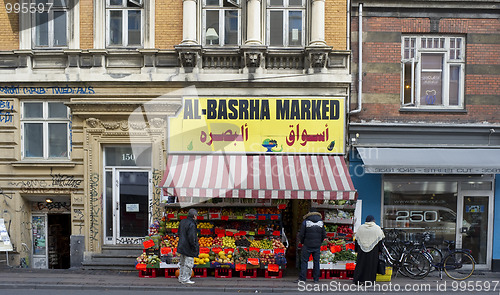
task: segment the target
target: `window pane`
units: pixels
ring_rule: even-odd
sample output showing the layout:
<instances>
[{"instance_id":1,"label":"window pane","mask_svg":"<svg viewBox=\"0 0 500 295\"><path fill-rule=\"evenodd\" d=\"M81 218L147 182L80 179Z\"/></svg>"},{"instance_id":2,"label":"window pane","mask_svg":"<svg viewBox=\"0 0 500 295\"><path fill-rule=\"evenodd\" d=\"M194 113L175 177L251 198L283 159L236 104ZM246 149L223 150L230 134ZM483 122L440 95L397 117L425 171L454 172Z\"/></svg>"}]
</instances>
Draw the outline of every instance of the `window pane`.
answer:
<instances>
[{"instance_id":1,"label":"window pane","mask_svg":"<svg viewBox=\"0 0 500 295\"><path fill-rule=\"evenodd\" d=\"M24 103L24 118L43 118L43 104L41 103Z\"/></svg>"},{"instance_id":2,"label":"window pane","mask_svg":"<svg viewBox=\"0 0 500 295\"><path fill-rule=\"evenodd\" d=\"M239 1L237 0L223 0L223 7L235 8L239 8Z\"/></svg>"},{"instance_id":3,"label":"window pane","mask_svg":"<svg viewBox=\"0 0 500 295\"><path fill-rule=\"evenodd\" d=\"M206 13L206 29L207 27L206 36L206 44L215 45L219 44L219 38L220 34L219 29L219 11L215 10L207 10Z\"/></svg>"},{"instance_id":4,"label":"window pane","mask_svg":"<svg viewBox=\"0 0 500 295\"><path fill-rule=\"evenodd\" d=\"M290 11L289 14L289 45L292 46L301 46L302 44L302 12L300 11Z\"/></svg>"},{"instance_id":5,"label":"window pane","mask_svg":"<svg viewBox=\"0 0 500 295\"><path fill-rule=\"evenodd\" d=\"M236 10L226 10L225 13L225 36L224 45L238 45L238 11Z\"/></svg>"},{"instance_id":6,"label":"window pane","mask_svg":"<svg viewBox=\"0 0 500 295\"><path fill-rule=\"evenodd\" d=\"M441 72L422 72L421 77L421 99L420 103L423 105L442 105L442 76Z\"/></svg>"},{"instance_id":7,"label":"window pane","mask_svg":"<svg viewBox=\"0 0 500 295\"><path fill-rule=\"evenodd\" d=\"M54 11L54 46L66 46L67 44L67 21L66 12L64 11Z\"/></svg>"},{"instance_id":8,"label":"window pane","mask_svg":"<svg viewBox=\"0 0 500 295\"><path fill-rule=\"evenodd\" d=\"M283 0L269 0L269 6L276 6L283 7Z\"/></svg>"},{"instance_id":9,"label":"window pane","mask_svg":"<svg viewBox=\"0 0 500 295\"><path fill-rule=\"evenodd\" d=\"M422 54L422 69L429 70L433 69L437 69L442 70L443 56L442 54Z\"/></svg>"},{"instance_id":10,"label":"window pane","mask_svg":"<svg viewBox=\"0 0 500 295\"><path fill-rule=\"evenodd\" d=\"M67 4L68 0L53 0L53 3L55 7L67 7Z\"/></svg>"},{"instance_id":11,"label":"window pane","mask_svg":"<svg viewBox=\"0 0 500 295\"><path fill-rule=\"evenodd\" d=\"M42 123L24 123L24 139L25 157L43 157L43 127Z\"/></svg>"},{"instance_id":12,"label":"window pane","mask_svg":"<svg viewBox=\"0 0 500 295\"><path fill-rule=\"evenodd\" d=\"M68 140L67 131L67 123L53 123L48 125L49 131L48 129L49 135L49 157L67 157L67 144Z\"/></svg>"},{"instance_id":13,"label":"window pane","mask_svg":"<svg viewBox=\"0 0 500 295\"><path fill-rule=\"evenodd\" d=\"M141 11L139 10L129 10L128 13L128 45L141 45Z\"/></svg>"},{"instance_id":14,"label":"window pane","mask_svg":"<svg viewBox=\"0 0 500 295\"><path fill-rule=\"evenodd\" d=\"M403 93L404 97L403 98L403 102L404 104L408 104L412 103L411 97L412 93L412 63L405 63L404 66L404 86L403 84L404 89Z\"/></svg>"},{"instance_id":15,"label":"window pane","mask_svg":"<svg viewBox=\"0 0 500 295\"><path fill-rule=\"evenodd\" d=\"M122 25L122 11L110 11L110 42L108 42L112 45L123 45L122 42L122 34L123 30Z\"/></svg>"},{"instance_id":16,"label":"window pane","mask_svg":"<svg viewBox=\"0 0 500 295\"><path fill-rule=\"evenodd\" d=\"M460 79L460 66L451 66L450 69L450 74L449 95L449 105L457 106L459 105L459 101Z\"/></svg>"},{"instance_id":17,"label":"window pane","mask_svg":"<svg viewBox=\"0 0 500 295\"><path fill-rule=\"evenodd\" d=\"M68 116L67 117L68 108L62 103L56 102L52 102L54 103L48 103L48 109L49 115L48 113L48 118L67 118Z\"/></svg>"},{"instance_id":18,"label":"window pane","mask_svg":"<svg viewBox=\"0 0 500 295\"><path fill-rule=\"evenodd\" d=\"M110 5L117 5L122 6L123 2L122 0L109 0Z\"/></svg>"},{"instance_id":19,"label":"window pane","mask_svg":"<svg viewBox=\"0 0 500 295\"><path fill-rule=\"evenodd\" d=\"M303 6L302 0L289 0L289 6Z\"/></svg>"},{"instance_id":20,"label":"window pane","mask_svg":"<svg viewBox=\"0 0 500 295\"><path fill-rule=\"evenodd\" d=\"M38 46L48 46L48 13L37 13L35 14L36 22L36 30L35 45Z\"/></svg>"},{"instance_id":21,"label":"window pane","mask_svg":"<svg viewBox=\"0 0 500 295\"><path fill-rule=\"evenodd\" d=\"M284 40L283 42L284 36L283 17L283 11L270 11L270 38L269 42L270 46L284 46Z\"/></svg>"},{"instance_id":22,"label":"window pane","mask_svg":"<svg viewBox=\"0 0 500 295\"><path fill-rule=\"evenodd\" d=\"M209 6L220 6L220 4L219 0L206 0L206 5Z\"/></svg>"}]
</instances>

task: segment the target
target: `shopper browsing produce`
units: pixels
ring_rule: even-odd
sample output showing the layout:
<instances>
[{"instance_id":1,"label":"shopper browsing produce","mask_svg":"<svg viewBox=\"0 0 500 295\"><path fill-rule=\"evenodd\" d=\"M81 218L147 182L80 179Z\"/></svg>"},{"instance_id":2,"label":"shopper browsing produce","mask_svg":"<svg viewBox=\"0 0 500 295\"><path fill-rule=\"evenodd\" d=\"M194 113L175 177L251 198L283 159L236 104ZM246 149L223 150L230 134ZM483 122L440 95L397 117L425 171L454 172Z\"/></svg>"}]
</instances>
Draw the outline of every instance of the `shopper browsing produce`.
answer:
<instances>
[{"instance_id":1,"label":"shopper browsing produce","mask_svg":"<svg viewBox=\"0 0 500 295\"><path fill-rule=\"evenodd\" d=\"M194 209L190 209L188 212L188 216L180 222L179 227L179 240L178 244L177 253L180 254L180 262L179 264L180 268L179 277L178 279L180 283L185 284L191 284L195 283L191 280L192 269L194 265L194 258L199 256L199 246L197 234L197 227L196 223L197 211Z\"/></svg>"}]
</instances>

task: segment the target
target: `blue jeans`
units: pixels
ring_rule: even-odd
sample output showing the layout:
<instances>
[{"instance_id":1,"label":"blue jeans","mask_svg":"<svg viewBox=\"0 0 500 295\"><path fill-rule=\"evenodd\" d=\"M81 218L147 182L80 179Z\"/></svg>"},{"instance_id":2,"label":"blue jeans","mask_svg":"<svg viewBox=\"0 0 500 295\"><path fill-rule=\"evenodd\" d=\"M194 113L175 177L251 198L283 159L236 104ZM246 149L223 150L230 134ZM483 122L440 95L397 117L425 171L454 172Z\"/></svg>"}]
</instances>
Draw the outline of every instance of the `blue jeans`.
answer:
<instances>
[{"instance_id":1,"label":"blue jeans","mask_svg":"<svg viewBox=\"0 0 500 295\"><path fill-rule=\"evenodd\" d=\"M320 248L307 248L303 245L301 256L301 268L299 278L299 280L304 281L306 281L307 267L310 255L312 254L313 260L313 277L314 281L318 281L319 280L320 272L320 262L319 264L320 256Z\"/></svg>"}]
</instances>

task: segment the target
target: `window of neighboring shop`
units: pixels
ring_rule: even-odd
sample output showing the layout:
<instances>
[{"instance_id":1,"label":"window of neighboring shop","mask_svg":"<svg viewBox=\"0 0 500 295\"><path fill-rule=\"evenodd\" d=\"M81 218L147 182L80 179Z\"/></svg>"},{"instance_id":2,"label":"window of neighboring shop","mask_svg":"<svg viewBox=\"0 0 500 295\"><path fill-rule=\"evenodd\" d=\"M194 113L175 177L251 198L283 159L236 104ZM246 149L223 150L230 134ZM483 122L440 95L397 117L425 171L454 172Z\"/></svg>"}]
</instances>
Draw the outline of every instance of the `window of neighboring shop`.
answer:
<instances>
[{"instance_id":1,"label":"window of neighboring shop","mask_svg":"<svg viewBox=\"0 0 500 295\"><path fill-rule=\"evenodd\" d=\"M462 109L464 105L464 85L465 63L465 38L456 36L404 36L402 40L402 74L401 99L403 107L429 109L443 108L448 109Z\"/></svg>"},{"instance_id":2,"label":"window of neighboring shop","mask_svg":"<svg viewBox=\"0 0 500 295\"><path fill-rule=\"evenodd\" d=\"M395 229L400 230L405 234L404 238L408 240L417 240L419 235L424 232L429 232L434 242L439 244L444 240L455 240L456 234L457 208L457 201L458 187L457 182L451 181L411 181L385 180L383 186L384 190L383 227L386 229Z\"/></svg>"},{"instance_id":3,"label":"window of neighboring shop","mask_svg":"<svg viewBox=\"0 0 500 295\"><path fill-rule=\"evenodd\" d=\"M305 0L267 0L267 44L270 46L283 47L304 46L304 42L305 38L304 34L305 18Z\"/></svg>"},{"instance_id":4,"label":"window of neighboring shop","mask_svg":"<svg viewBox=\"0 0 500 295\"><path fill-rule=\"evenodd\" d=\"M106 7L107 31L107 47L143 47L143 34L142 30L143 26L143 0L106 0Z\"/></svg>"},{"instance_id":5,"label":"window of neighboring shop","mask_svg":"<svg viewBox=\"0 0 500 295\"><path fill-rule=\"evenodd\" d=\"M31 12L36 11L32 15L32 20L34 24L33 37L33 47L38 48L68 47L68 0L35 0L30 3L29 11Z\"/></svg>"},{"instance_id":6,"label":"window of neighboring shop","mask_svg":"<svg viewBox=\"0 0 500 295\"><path fill-rule=\"evenodd\" d=\"M22 109L21 125L22 131L22 152L23 158L44 159L69 159L70 153L70 134L69 130L70 126L69 109L61 102L48 101L38 102L22 102Z\"/></svg>"},{"instance_id":7,"label":"window of neighboring shop","mask_svg":"<svg viewBox=\"0 0 500 295\"><path fill-rule=\"evenodd\" d=\"M240 24L241 16L241 7L240 0L203 0L203 26L202 35L203 45L224 46L236 46L240 44L241 34Z\"/></svg>"}]
</instances>

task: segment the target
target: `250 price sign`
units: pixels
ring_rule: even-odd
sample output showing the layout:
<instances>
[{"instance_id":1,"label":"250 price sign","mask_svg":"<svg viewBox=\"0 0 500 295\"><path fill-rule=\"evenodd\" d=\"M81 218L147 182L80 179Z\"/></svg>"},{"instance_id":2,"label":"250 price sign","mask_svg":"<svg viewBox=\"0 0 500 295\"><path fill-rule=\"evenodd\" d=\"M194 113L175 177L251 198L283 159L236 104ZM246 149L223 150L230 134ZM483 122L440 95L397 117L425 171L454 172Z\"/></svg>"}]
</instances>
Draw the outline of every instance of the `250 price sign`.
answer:
<instances>
[{"instance_id":1,"label":"250 price sign","mask_svg":"<svg viewBox=\"0 0 500 295\"><path fill-rule=\"evenodd\" d=\"M438 212L436 211L410 210L412 211L406 210L401 210L403 211L398 211L396 212L398 216L396 217L396 221L399 222L412 222L416 223L421 222L426 222L430 223L438 221Z\"/></svg>"}]
</instances>

